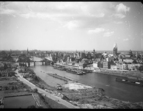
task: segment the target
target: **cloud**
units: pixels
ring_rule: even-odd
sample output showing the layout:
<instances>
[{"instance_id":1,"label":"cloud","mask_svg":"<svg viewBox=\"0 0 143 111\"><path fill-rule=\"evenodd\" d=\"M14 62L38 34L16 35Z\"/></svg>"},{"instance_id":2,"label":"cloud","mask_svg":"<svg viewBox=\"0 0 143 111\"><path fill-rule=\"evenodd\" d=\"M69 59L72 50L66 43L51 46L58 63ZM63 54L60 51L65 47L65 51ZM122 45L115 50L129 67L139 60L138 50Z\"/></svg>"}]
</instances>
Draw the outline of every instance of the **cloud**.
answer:
<instances>
[{"instance_id":1,"label":"cloud","mask_svg":"<svg viewBox=\"0 0 143 111\"><path fill-rule=\"evenodd\" d=\"M116 11L119 12L125 12L125 13L131 10L130 9L130 8L126 6L122 3L118 4L116 7Z\"/></svg>"},{"instance_id":2,"label":"cloud","mask_svg":"<svg viewBox=\"0 0 143 111\"><path fill-rule=\"evenodd\" d=\"M105 35L102 36L107 37L112 36L114 33L114 31L109 32L109 31L103 34Z\"/></svg>"},{"instance_id":3,"label":"cloud","mask_svg":"<svg viewBox=\"0 0 143 111\"><path fill-rule=\"evenodd\" d=\"M96 15L92 14L89 15L92 17L101 18L105 16L105 14L104 13L100 13Z\"/></svg>"},{"instance_id":4,"label":"cloud","mask_svg":"<svg viewBox=\"0 0 143 111\"><path fill-rule=\"evenodd\" d=\"M10 9L0 9L0 14L14 14L16 12L14 10Z\"/></svg>"},{"instance_id":5,"label":"cloud","mask_svg":"<svg viewBox=\"0 0 143 111\"><path fill-rule=\"evenodd\" d=\"M72 29L76 27L88 29L94 29L95 27L99 27L104 24L111 22L116 18L124 18L125 16L125 15L121 13L124 10L129 10L127 6L127 9L125 7L123 4L115 5L111 2L9 2L8 4L5 4L1 7L0 8L1 9L9 9L5 13L4 10L0 11L0 13L6 14L11 13L15 14L15 16L20 16L28 19L29 18L48 19L56 21L61 23L68 27L70 29ZM113 19L111 19L111 14L115 16L112 16ZM76 23L70 21L77 21ZM12 11L8 11L9 10L14 10ZM5 7L5 5L6 5L6 8Z\"/></svg>"},{"instance_id":6,"label":"cloud","mask_svg":"<svg viewBox=\"0 0 143 111\"><path fill-rule=\"evenodd\" d=\"M51 18L49 14L45 13L38 13L31 12L24 14L20 14L20 16L27 18Z\"/></svg>"},{"instance_id":7,"label":"cloud","mask_svg":"<svg viewBox=\"0 0 143 111\"><path fill-rule=\"evenodd\" d=\"M120 19L125 18L125 15L123 14L115 14L114 16L118 18L122 18Z\"/></svg>"},{"instance_id":8,"label":"cloud","mask_svg":"<svg viewBox=\"0 0 143 111\"><path fill-rule=\"evenodd\" d=\"M67 23L65 23L67 24L63 26L66 27L71 30L75 29L76 28L77 28L79 23L76 21L71 21Z\"/></svg>"},{"instance_id":9,"label":"cloud","mask_svg":"<svg viewBox=\"0 0 143 111\"><path fill-rule=\"evenodd\" d=\"M128 41L130 39L126 38L124 39L122 40L124 41Z\"/></svg>"},{"instance_id":10,"label":"cloud","mask_svg":"<svg viewBox=\"0 0 143 111\"><path fill-rule=\"evenodd\" d=\"M106 30L103 28L97 28L93 30L88 30L89 35L90 34L103 32Z\"/></svg>"},{"instance_id":11,"label":"cloud","mask_svg":"<svg viewBox=\"0 0 143 111\"><path fill-rule=\"evenodd\" d=\"M126 6L122 3L121 3L117 5L116 5L115 9L115 13L112 15L116 18L118 18L122 19L126 17L126 12L129 12L130 10L130 8Z\"/></svg>"},{"instance_id":12,"label":"cloud","mask_svg":"<svg viewBox=\"0 0 143 111\"><path fill-rule=\"evenodd\" d=\"M118 24L122 24L124 22L120 21L115 21L112 23Z\"/></svg>"}]
</instances>

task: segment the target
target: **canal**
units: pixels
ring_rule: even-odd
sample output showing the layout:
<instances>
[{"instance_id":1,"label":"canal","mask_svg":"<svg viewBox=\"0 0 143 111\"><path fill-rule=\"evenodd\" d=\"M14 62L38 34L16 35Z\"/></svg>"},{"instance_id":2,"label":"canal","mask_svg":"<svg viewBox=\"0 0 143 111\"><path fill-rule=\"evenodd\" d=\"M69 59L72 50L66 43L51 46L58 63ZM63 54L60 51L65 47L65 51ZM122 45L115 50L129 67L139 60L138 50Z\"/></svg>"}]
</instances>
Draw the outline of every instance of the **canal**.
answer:
<instances>
[{"instance_id":1,"label":"canal","mask_svg":"<svg viewBox=\"0 0 143 111\"><path fill-rule=\"evenodd\" d=\"M143 102L143 87L135 86L118 82L115 81L116 77L114 76L100 74L92 73L87 74L83 75L79 75L68 73L64 71L57 70L50 66L41 66L40 64L38 65L34 66L36 67L31 66L31 70L32 68L38 77L39 76L42 79L48 84L52 86L56 86L57 83L62 84L64 84L64 82L55 78L52 77L45 73L57 73L57 74L62 76L67 77L73 80L76 80L81 83L92 86L99 88L103 88L106 92L106 95L110 97L122 100L134 102Z\"/></svg>"}]
</instances>

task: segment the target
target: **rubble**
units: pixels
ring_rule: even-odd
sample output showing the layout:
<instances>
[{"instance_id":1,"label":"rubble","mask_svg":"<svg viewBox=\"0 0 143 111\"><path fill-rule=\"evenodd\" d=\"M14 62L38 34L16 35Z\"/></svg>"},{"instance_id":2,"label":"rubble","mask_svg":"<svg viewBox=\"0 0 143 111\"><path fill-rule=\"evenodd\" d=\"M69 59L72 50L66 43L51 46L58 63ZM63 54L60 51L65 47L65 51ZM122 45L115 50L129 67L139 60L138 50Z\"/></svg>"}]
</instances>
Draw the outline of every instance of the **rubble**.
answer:
<instances>
[{"instance_id":1,"label":"rubble","mask_svg":"<svg viewBox=\"0 0 143 111\"><path fill-rule=\"evenodd\" d=\"M126 101L122 101L117 99L111 98L105 95L105 91L101 88L98 88L84 85L80 83L69 83L65 85L63 85L63 90L62 95L63 93L63 99L65 99L75 105L79 106L81 108L86 108L90 109L88 108L95 109L106 109L104 108L109 109L137 109L135 108L141 109L143 108L143 104L142 102L138 103L134 103Z\"/></svg>"},{"instance_id":2,"label":"rubble","mask_svg":"<svg viewBox=\"0 0 143 111\"><path fill-rule=\"evenodd\" d=\"M71 83L70 83L63 85L63 87L68 88L71 90L77 90L82 89L93 88L91 86L87 86L79 83L73 83L75 82Z\"/></svg>"}]
</instances>

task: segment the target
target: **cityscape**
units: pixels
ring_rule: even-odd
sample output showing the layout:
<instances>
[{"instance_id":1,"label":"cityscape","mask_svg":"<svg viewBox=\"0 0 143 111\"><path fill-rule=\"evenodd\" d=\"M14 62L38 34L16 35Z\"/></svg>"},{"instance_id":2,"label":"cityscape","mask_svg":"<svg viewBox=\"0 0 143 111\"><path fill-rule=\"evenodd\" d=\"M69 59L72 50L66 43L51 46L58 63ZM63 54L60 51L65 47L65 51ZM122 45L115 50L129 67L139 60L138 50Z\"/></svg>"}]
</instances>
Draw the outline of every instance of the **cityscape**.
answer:
<instances>
[{"instance_id":1,"label":"cityscape","mask_svg":"<svg viewBox=\"0 0 143 111\"><path fill-rule=\"evenodd\" d=\"M0 2L0 108L27 108L66 109L139 109L143 109L143 31L142 27L143 21L143 4L140 2Z\"/></svg>"}]
</instances>

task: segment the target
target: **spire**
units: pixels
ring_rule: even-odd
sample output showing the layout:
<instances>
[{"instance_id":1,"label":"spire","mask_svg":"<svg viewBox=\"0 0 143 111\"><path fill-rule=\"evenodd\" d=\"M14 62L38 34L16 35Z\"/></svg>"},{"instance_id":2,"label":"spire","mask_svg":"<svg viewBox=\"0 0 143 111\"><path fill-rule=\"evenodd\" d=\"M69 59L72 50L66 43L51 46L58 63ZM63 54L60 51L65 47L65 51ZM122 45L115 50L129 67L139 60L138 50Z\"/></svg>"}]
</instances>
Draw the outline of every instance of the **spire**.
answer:
<instances>
[{"instance_id":1,"label":"spire","mask_svg":"<svg viewBox=\"0 0 143 111\"><path fill-rule=\"evenodd\" d=\"M113 54L116 58L117 56L118 50L117 45L115 42L113 49Z\"/></svg>"},{"instance_id":2,"label":"spire","mask_svg":"<svg viewBox=\"0 0 143 111\"><path fill-rule=\"evenodd\" d=\"M117 48L117 43L115 43L113 47L113 48Z\"/></svg>"},{"instance_id":3,"label":"spire","mask_svg":"<svg viewBox=\"0 0 143 111\"><path fill-rule=\"evenodd\" d=\"M27 47L27 54L29 52Z\"/></svg>"}]
</instances>

